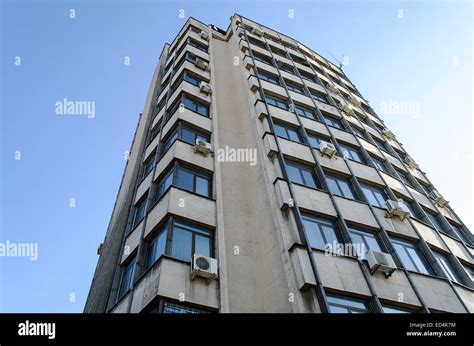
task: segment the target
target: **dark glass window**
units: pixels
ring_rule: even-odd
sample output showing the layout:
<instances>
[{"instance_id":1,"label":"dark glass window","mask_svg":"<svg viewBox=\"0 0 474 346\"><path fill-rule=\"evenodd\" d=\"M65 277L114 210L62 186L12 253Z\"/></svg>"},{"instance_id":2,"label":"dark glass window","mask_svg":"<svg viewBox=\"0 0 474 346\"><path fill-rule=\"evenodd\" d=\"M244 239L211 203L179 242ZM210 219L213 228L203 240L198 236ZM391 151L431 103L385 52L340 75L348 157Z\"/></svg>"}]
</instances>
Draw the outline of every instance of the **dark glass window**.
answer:
<instances>
[{"instance_id":1,"label":"dark glass window","mask_svg":"<svg viewBox=\"0 0 474 346\"><path fill-rule=\"evenodd\" d=\"M274 129L277 136L290 140L300 143L302 142L301 137L297 129L296 129L282 125L275 123L274 125Z\"/></svg>"},{"instance_id":2,"label":"dark glass window","mask_svg":"<svg viewBox=\"0 0 474 346\"><path fill-rule=\"evenodd\" d=\"M174 166L170 171L165 174L159 181L157 191L156 189L155 201L159 200L168 189L173 184L174 172Z\"/></svg>"},{"instance_id":3,"label":"dark glass window","mask_svg":"<svg viewBox=\"0 0 474 346\"><path fill-rule=\"evenodd\" d=\"M307 136L309 144L312 148L314 148L318 149L321 142L323 141L327 142L331 142L330 140L318 137L318 136L311 134L307 133L309 134Z\"/></svg>"},{"instance_id":4,"label":"dark glass window","mask_svg":"<svg viewBox=\"0 0 474 346\"><path fill-rule=\"evenodd\" d=\"M288 90L301 94L305 94L303 87L299 85L294 83L287 80L285 80L285 85L286 85Z\"/></svg>"},{"instance_id":5,"label":"dark glass window","mask_svg":"<svg viewBox=\"0 0 474 346\"><path fill-rule=\"evenodd\" d=\"M348 158L358 162L366 164L365 163L365 161L357 148L347 145L343 144L339 144L340 147L342 152L341 155Z\"/></svg>"},{"instance_id":6,"label":"dark glass window","mask_svg":"<svg viewBox=\"0 0 474 346\"><path fill-rule=\"evenodd\" d=\"M164 225L160 229L147 244L147 249L145 269L150 267L164 254L189 262L192 260L192 256L195 254L211 257L213 256L213 232L205 228L199 227L189 223L176 219L169 221Z\"/></svg>"},{"instance_id":7,"label":"dark glass window","mask_svg":"<svg viewBox=\"0 0 474 346\"><path fill-rule=\"evenodd\" d=\"M374 156L371 156L375 166L375 168L383 172L388 173L389 173L388 167L387 167L385 162Z\"/></svg>"},{"instance_id":8,"label":"dark glass window","mask_svg":"<svg viewBox=\"0 0 474 346\"><path fill-rule=\"evenodd\" d=\"M283 100L272 96L266 95L265 96L266 102L271 105L287 110L288 110L288 106L287 102Z\"/></svg>"},{"instance_id":9,"label":"dark glass window","mask_svg":"<svg viewBox=\"0 0 474 346\"><path fill-rule=\"evenodd\" d=\"M425 210L426 214L428 218L431 222L434 228L435 228L440 231L444 232L444 228L436 215L430 212Z\"/></svg>"},{"instance_id":10,"label":"dark glass window","mask_svg":"<svg viewBox=\"0 0 474 346\"><path fill-rule=\"evenodd\" d=\"M365 139L365 135L363 131L364 130L359 129L358 127L352 126L352 128L355 134L360 137L364 139Z\"/></svg>"},{"instance_id":11,"label":"dark glass window","mask_svg":"<svg viewBox=\"0 0 474 346\"><path fill-rule=\"evenodd\" d=\"M139 224L143 219L146 213L146 204L147 196L145 195L135 206L135 212L133 225L135 226Z\"/></svg>"},{"instance_id":12,"label":"dark glass window","mask_svg":"<svg viewBox=\"0 0 474 346\"><path fill-rule=\"evenodd\" d=\"M267 49L266 46L265 42L259 40L252 37L248 37L249 41L251 44L259 47L266 50Z\"/></svg>"},{"instance_id":13,"label":"dark glass window","mask_svg":"<svg viewBox=\"0 0 474 346\"><path fill-rule=\"evenodd\" d=\"M329 102L326 95L319 93L311 89L309 89L311 96L315 99L324 103L329 103Z\"/></svg>"},{"instance_id":14,"label":"dark glass window","mask_svg":"<svg viewBox=\"0 0 474 346\"><path fill-rule=\"evenodd\" d=\"M209 105L208 105L197 100L186 95L185 94L183 102L184 106L184 107L199 114L203 116L209 117Z\"/></svg>"},{"instance_id":15,"label":"dark glass window","mask_svg":"<svg viewBox=\"0 0 474 346\"><path fill-rule=\"evenodd\" d=\"M191 145L195 145L197 139L210 143L210 139L208 135L200 131L190 127L183 125L181 128L180 139Z\"/></svg>"},{"instance_id":16,"label":"dark glass window","mask_svg":"<svg viewBox=\"0 0 474 346\"><path fill-rule=\"evenodd\" d=\"M435 257L439 263L444 273L449 280L462 284L462 280L458 272L451 263L447 256L439 252L433 251L433 253Z\"/></svg>"},{"instance_id":17,"label":"dark glass window","mask_svg":"<svg viewBox=\"0 0 474 346\"><path fill-rule=\"evenodd\" d=\"M259 78L261 79L277 85L280 85L279 79L278 77L268 73L264 72L260 70L257 70Z\"/></svg>"},{"instance_id":18,"label":"dark glass window","mask_svg":"<svg viewBox=\"0 0 474 346\"><path fill-rule=\"evenodd\" d=\"M352 199L355 199L356 194L355 194L349 181L346 179L339 176L334 175L326 174L326 178L327 182L330 192L336 195L341 196Z\"/></svg>"},{"instance_id":19,"label":"dark glass window","mask_svg":"<svg viewBox=\"0 0 474 346\"><path fill-rule=\"evenodd\" d=\"M166 138L164 141L163 148L163 153L167 151L175 141L178 137L178 128L175 128Z\"/></svg>"},{"instance_id":20,"label":"dark glass window","mask_svg":"<svg viewBox=\"0 0 474 346\"><path fill-rule=\"evenodd\" d=\"M168 234L167 230L168 224L165 224L154 236L152 240L147 244L146 256L145 265L145 270L151 267L166 251L167 234Z\"/></svg>"},{"instance_id":21,"label":"dark glass window","mask_svg":"<svg viewBox=\"0 0 474 346\"><path fill-rule=\"evenodd\" d=\"M294 68L292 66L285 64L281 62L279 62L278 65L280 70L287 72L291 74L295 74Z\"/></svg>"},{"instance_id":22,"label":"dark glass window","mask_svg":"<svg viewBox=\"0 0 474 346\"><path fill-rule=\"evenodd\" d=\"M426 274L432 274L432 271L422 252L413 244L409 242L398 239L391 238L392 243L398 256L402 262L403 266L408 270L415 271Z\"/></svg>"},{"instance_id":23,"label":"dark glass window","mask_svg":"<svg viewBox=\"0 0 474 346\"><path fill-rule=\"evenodd\" d=\"M190 45L198 49L207 53L208 51L207 46L202 44L194 39L189 37L187 41Z\"/></svg>"},{"instance_id":24,"label":"dark glass window","mask_svg":"<svg viewBox=\"0 0 474 346\"><path fill-rule=\"evenodd\" d=\"M383 208L387 207L386 206L386 201L388 198L384 191L380 188L373 186L362 184L361 183L361 187L367 200L368 200L369 204Z\"/></svg>"},{"instance_id":25,"label":"dark glass window","mask_svg":"<svg viewBox=\"0 0 474 346\"><path fill-rule=\"evenodd\" d=\"M384 151L388 152L387 145L384 141L380 140L378 137L374 136L373 137L374 141L378 148Z\"/></svg>"},{"instance_id":26,"label":"dark glass window","mask_svg":"<svg viewBox=\"0 0 474 346\"><path fill-rule=\"evenodd\" d=\"M383 252L380 245L379 241L377 237L374 233L357 228L353 227L347 227L350 234L353 244L359 244L356 248L358 257L364 257L367 251L371 250L378 252Z\"/></svg>"},{"instance_id":27,"label":"dark glass window","mask_svg":"<svg viewBox=\"0 0 474 346\"><path fill-rule=\"evenodd\" d=\"M470 238L469 235L465 233L461 227L455 224L450 222L450 224L453 230L453 232L448 232L450 233L454 233L454 231L459 235L466 244L468 244L472 245L473 241L472 240L472 234Z\"/></svg>"},{"instance_id":28,"label":"dark glass window","mask_svg":"<svg viewBox=\"0 0 474 346\"><path fill-rule=\"evenodd\" d=\"M185 305L167 302L164 303L163 312L165 314L198 314L205 313L207 312L196 308L187 306Z\"/></svg>"},{"instance_id":29,"label":"dark glass window","mask_svg":"<svg viewBox=\"0 0 474 346\"><path fill-rule=\"evenodd\" d=\"M295 183L301 184L310 187L315 188L319 188L319 183L314 172L312 168L307 166L288 161L287 160L286 164L288 175L290 182Z\"/></svg>"},{"instance_id":30,"label":"dark glass window","mask_svg":"<svg viewBox=\"0 0 474 346\"><path fill-rule=\"evenodd\" d=\"M275 47L271 45L269 45L270 47L270 51L271 49L272 53L282 56L286 58L288 58L288 54L283 50Z\"/></svg>"},{"instance_id":31,"label":"dark glass window","mask_svg":"<svg viewBox=\"0 0 474 346\"><path fill-rule=\"evenodd\" d=\"M127 262L127 264L122 267L122 274L119 291L118 298L120 298L128 291L131 286L133 278L134 269L135 263L135 256L133 256L133 258Z\"/></svg>"},{"instance_id":32,"label":"dark glass window","mask_svg":"<svg viewBox=\"0 0 474 346\"><path fill-rule=\"evenodd\" d=\"M193 192L206 197L211 197L211 179L210 175L203 173L197 172L194 170L180 166L179 166L177 174L177 187L188 191Z\"/></svg>"},{"instance_id":33,"label":"dark glass window","mask_svg":"<svg viewBox=\"0 0 474 346\"><path fill-rule=\"evenodd\" d=\"M212 233L208 230L180 221L176 220L173 226L171 244L170 255L177 258L191 262L193 254L197 254L205 256L212 256Z\"/></svg>"},{"instance_id":34,"label":"dark glass window","mask_svg":"<svg viewBox=\"0 0 474 346\"><path fill-rule=\"evenodd\" d=\"M274 66L271 58L262 54L261 54L257 52L252 51L253 56L255 60L259 61L266 64Z\"/></svg>"},{"instance_id":35,"label":"dark glass window","mask_svg":"<svg viewBox=\"0 0 474 346\"><path fill-rule=\"evenodd\" d=\"M305 107L297 105L299 106L296 106L295 104L295 110L296 114L304 117L312 119L316 119L316 114L315 110Z\"/></svg>"},{"instance_id":36,"label":"dark glass window","mask_svg":"<svg viewBox=\"0 0 474 346\"><path fill-rule=\"evenodd\" d=\"M338 119L323 114L323 116L324 120L327 125L335 127L339 129L343 129L344 128L341 121Z\"/></svg>"},{"instance_id":37,"label":"dark glass window","mask_svg":"<svg viewBox=\"0 0 474 346\"><path fill-rule=\"evenodd\" d=\"M384 305L382 305L383 311L385 313L390 313L394 314L396 313L400 314L407 313L411 313L411 311L410 311L396 307L392 306Z\"/></svg>"},{"instance_id":38,"label":"dark glass window","mask_svg":"<svg viewBox=\"0 0 474 346\"><path fill-rule=\"evenodd\" d=\"M329 307L330 313L370 313L369 307L367 302L350 298L343 297L341 296L327 295L327 299Z\"/></svg>"},{"instance_id":39,"label":"dark glass window","mask_svg":"<svg viewBox=\"0 0 474 346\"><path fill-rule=\"evenodd\" d=\"M334 247L334 244L339 244L336 228L333 222L328 220L323 219L309 215L302 215L304 230L310 246L317 249L326 250L329 248ZM333 252L337 252L335 248Z\"/></svg>"},{"instance_id":40,"label":"dark glass window","mask_svg":"<svg viewBox=\"0 0 474 346\"><path fill-rule=\"evenodd\" d=\"M198 87L203 80L197 76L193 74L188 72L187 70L186 72L185 70L183 79L188 82Z\"/></svg>"},{"instance_id":41,"label":"dark glass window","mask_svg":"<svg viewBox=\"0 0 474 346\"><path fill-rule=\"evenodd\" d=\"M316 76L307 72L302 70L298 70L300 74L301 78L308 80L312 82L320 84Z\"/></svg>"},{"instance_id":42,"label":"dark glass window","mask_svg":"<svg viewBox=\"0 0 474 346\"><path fill-rule=\"evenodd\" d=\"M154 166L154 159L156 154L156 150L152 152L147 159L144 164L143 174L142 178L144 178L153 170Z\"/></svg>"},{"instance_id":43,"label":"dark glass window","mask_svg":"<svg viewBox=\"0 0 474 346\"><path fill-rule=\"evenodd\" d=\"M400 180L405 184L411 187L413 187L413 185L408 176L408 173L402 172L404 171L397 170L399 174Z\"/></svg>"}]
</instances>

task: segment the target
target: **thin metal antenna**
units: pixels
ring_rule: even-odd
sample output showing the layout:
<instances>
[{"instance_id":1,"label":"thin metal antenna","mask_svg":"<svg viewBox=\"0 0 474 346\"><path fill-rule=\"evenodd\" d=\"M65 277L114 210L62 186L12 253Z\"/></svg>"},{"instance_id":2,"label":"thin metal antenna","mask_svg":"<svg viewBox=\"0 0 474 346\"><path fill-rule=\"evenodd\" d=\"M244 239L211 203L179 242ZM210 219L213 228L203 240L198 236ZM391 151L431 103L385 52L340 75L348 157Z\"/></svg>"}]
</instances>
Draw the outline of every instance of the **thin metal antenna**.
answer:
<instances>
[{"instance_id":1,"label":"thin metal antenna","mask_svg":"<svg viewBox=\"0 0 474 346\"><path fill-rule=\"evenodd\" d=\"M345 56L343 53L341 60L337 59L329 50L327 50L328 52L338 64L339 68L342 69L344 65L342 62Z\"/></svg>"}]
</instances>

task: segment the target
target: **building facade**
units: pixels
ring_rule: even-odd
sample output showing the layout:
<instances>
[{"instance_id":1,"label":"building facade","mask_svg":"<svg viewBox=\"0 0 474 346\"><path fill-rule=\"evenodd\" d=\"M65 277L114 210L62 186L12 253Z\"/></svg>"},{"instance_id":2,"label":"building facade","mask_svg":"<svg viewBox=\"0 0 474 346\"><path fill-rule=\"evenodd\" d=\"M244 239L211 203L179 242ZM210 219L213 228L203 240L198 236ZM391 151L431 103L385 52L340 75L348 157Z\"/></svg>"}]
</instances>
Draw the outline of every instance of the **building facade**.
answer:
<instances>
[{"instance_id":1,"label":"building facade","mask_svg":"<svg viewBox=\"0 0 474 346\"><path fill-rule=\"evenodd\" d=\"M105 240L98 250L100 256L84 311L105 313L298 312L314 313L339 312L448 312L461 313L474 311L474 251L472 234L348 78L341 69L292 38L236 14L226 31L190 18L171 44L165 45L153 76L144 111L140 117Z\"/></svg>"}]
</instances>

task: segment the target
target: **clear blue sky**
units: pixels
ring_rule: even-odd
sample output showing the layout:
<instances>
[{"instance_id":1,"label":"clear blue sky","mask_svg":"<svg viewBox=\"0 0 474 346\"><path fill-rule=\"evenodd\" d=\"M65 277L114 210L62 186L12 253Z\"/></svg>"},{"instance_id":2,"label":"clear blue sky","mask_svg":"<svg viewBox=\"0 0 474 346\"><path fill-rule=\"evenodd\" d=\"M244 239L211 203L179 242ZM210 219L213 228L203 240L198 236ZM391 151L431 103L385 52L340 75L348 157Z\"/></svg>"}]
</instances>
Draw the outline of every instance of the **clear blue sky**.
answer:
<instances>
[{"instance_id":1,"label":"clear blue sky","mask_svg":"<svg viewBox=\"0 0 474 346\"><path fill-rule=\"evenodd\" d=\"M0 257L0 312L82 312L97 260L96 247L104 238L125 164L123 152L129 149L139 114L143 108L150 80L164 43L171 42L189 15L226 30L231 14L238 13L298 39L326 57L347 55L350 61L344 70L377 111L388 100L412 102L419 107L419 114L386 115L385 121L472 230L472 8L470 2L316 1L91 1L1 1L1 206L1 226L0 241L39 243L39 256L37 262L26 258ZM63 99L96 101L96 115L93 120L83 116L59 116L55 114L55 102ZM76 19L69 19L70 8L76 9ZM186 19L178 18L180 8L185 10ZM76 200L76 208L69 208L70 197ZM130 66L124 66L124 56L130 56ZM15 66L15 56L21 57L21 66ZM21 151L21 160L15 160L15 151ZM69 302L71 292L76 295L76 302ZM294 10L294 18L287 17L290 9Z\"/></svg>"}]
</instances>

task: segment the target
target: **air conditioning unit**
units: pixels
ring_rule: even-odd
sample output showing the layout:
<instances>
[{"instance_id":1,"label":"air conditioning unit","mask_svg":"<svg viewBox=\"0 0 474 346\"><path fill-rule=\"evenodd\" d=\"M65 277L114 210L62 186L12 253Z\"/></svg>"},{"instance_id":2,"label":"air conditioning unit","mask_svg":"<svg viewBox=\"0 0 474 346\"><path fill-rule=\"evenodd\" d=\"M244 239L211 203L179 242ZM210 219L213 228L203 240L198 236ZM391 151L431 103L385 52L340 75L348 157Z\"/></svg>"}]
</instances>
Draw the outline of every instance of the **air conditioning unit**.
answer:
<instances>
[{"instance_id":1,"label":"air conditioning unit","mask_svg":"<svg viewBox=\"0 0 474 346\"><path fill-rule=\"evenodd\" d=\"M433 199L438 206L443 207L447 205L448 203L448 201L436 190L432 190L430 194Z\"/></svg>"},{"instance_id":2,"label":"air conditioning unit","mask_svg":"<svg viewBox=\"0 0 474 346\"><path fill-rule=\"evenodd\" d=\"M350 95L348 97L348 101L353 105L357 107L360 107L361 106L361 102L354 96Z\"/></svg>"},{"instance_id":3,"label":"air conditioning unit","mask_svg":"<svg viewBox=\"0 0 474 346\"><path fill-rule=\"evenodd\" d=\"M328 83L327 85L327 89L334 93L338 93L338 88L336 87L337 86L331 83Z\"/></svg>"},{"instance_id":4,"label":"air conditioning unit","mask_svg":"<svg viewBox=\"0 0 474 346\"><path fill-rule=\"evenodd\" d=\"M191 271L191 279L193 279L197 276L203 277L207 279L216 279L218 276L218 268L217 259L211 258L210 257L197 254L194 254L193 257Z\"/></svg>"},{"instance_id":5,"label":"air conditioning unit","mask_svg":"<svg viewBox=\"0 0 474 346\"><path fill-rule=\"evenodd\" d=\"M209 95L212 91L211 85L203 81L201 81L199 85L200 90L201 92L206 94Z\"/></svg>"},{"instance_id":6,"label":"air conditioning unit","mask_svg":"<svg viewBox=\"0 0 474 346\"><path fill-rule=\"evenodd\" d=\"M348 105L343 105L341 109L344 113L348 115L352 113L352 108Z\"/></svg>"},{"instance_id":7,"label":"air conditioning unit","mask_svg":"<svg viewBox=\"0 0 474 346\"><path fill-rule=\"evenodd\" d=\"M391 255L386 253L369 250L366 254L365 257L368 263L370 271L372 275L376 272L383 272L386 278L390 277L391 275L397 268L393 259Z\"/></svg>"},{"instance_id":8,"label":"air conditioning unit","mask_svg":"<svg viewBox=\"0 0 474 346\"><path fill-rule=\"evenodd\" d=\"M382 131L383 135L387 138L392 140L395 139L395 136L393 132L386 128L385 127Z\"/></svg>"},{"instance_id":9,"label":"air conditioning unit","mask_svg":"<svg viewBox=\"0 0 474 346\"><path fill-rule=\"evenodd\" d=\"M419 167L418 165L411 157L407 156L404 159L405 163L407 164L410 169L417 169Z\"/></svg>"},{"instance_id":10,"label":"air conditioning unit","mask_svg":"<svg viewBox=\"0 0 474 346\"><path fill-rule=\"evenodd\" d=\"M197 58L196 57L195 66L203 70L207 70L208 68L208 63L201 59Z\"/></svg>"},{"instance_id":11,"label":"air conditioning unit","mask_svg":"<svg viewBox=\"0 0 474 346\"><path fill-rule=\"evenodd\" d=\"M194 147L194 151L206 155L212 152L212 148L211 144L202 140L198 139L196 139L196 142Z\"/></svg>"},{"instance_id":12,"label":"air conditioning unit","mask_svg":"<svg viewBox=\"0 0 474 346\"><path fill-rule=\"evenodd\" d=\"M200 36L203 39L207 41L209 40L209 34L205 31L201 31Z\"/></svg>"},{"instance_id":13,"label":"air conditioning unit","mask_svg":"<svg viewBox=\"0 0 474 346\"><path fill-rule=\"evenodd\" d=\"M406 217L410 215L409 209L408 208L403 201L399 200L400 201L388 200L387 199L386 204L388 211L388 216L390 217L397 216L403 221Z\"/></svg>"},{"instance_id":14,"label":"air conditioning unit","mask_svg":"<svg viewBox=\"0 0 474 346\"><path fill-rule=\"evenodd\" d=\"M252 33L257 36L262 37L264 32L259 28L257 27L253 27Z\"/></svg>"},{"instance_id":15,"label":"air conditioning unit","mask_svg":"<svg viewBox=\"0 0 474 346\"><path fill-rule=\"evenodd\" d=\"M331 157L336 153L336 149L334 145L331 143L323 141L321 141L319 145L319 149L322 154Z\"/></svg>"}]
</instances>

